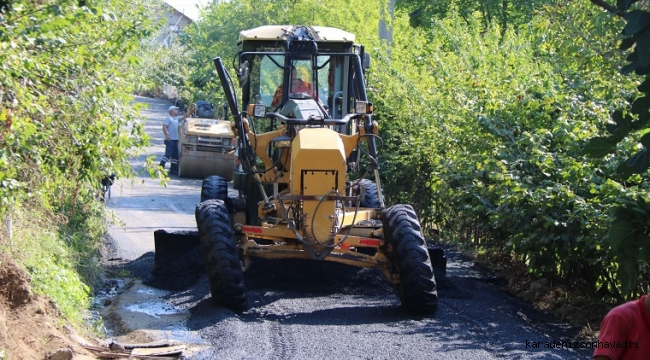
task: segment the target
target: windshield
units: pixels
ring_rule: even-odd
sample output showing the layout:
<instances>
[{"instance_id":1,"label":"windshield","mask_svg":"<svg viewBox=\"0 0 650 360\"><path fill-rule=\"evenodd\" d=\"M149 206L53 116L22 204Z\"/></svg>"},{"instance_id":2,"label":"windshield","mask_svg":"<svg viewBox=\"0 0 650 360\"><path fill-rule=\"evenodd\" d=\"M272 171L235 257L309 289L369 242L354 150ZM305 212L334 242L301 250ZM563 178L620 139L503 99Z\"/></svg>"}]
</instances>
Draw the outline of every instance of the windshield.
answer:
<instances>
[{"instance_id":1,"label":"windshield","mask_svg":"<svg viewBox=\"0 0 650 360\"><path fill-rule=\"evenodd\" d=\"M251 71L250 81L251 103L262 104L270 107L278 84L282 84L283 74L283 70L281 66L284 62L284 55L256 55L253 63L253 67Z\"/></svg>"},{"instance_id":2,"label":"windshield","mask_svg":"<svg viewBox=\"0 0 650 360\"><path fill-rule=\"evenodd\" d=\"M354 95L351 65L349 54L336 55L332 54L324 54L316 55L315 59L303 56L286 61L284 53L275 48L259 48L255 51L244 56L251 64L248 87L244 88L244 102L249 103L262 104L276 111L290 99L298 100L307 99L317 100L318 103L331 118L340 119L347 115L354 105ZM283 86L285 80L287 84Z\"/></svg>"}]
</instances>

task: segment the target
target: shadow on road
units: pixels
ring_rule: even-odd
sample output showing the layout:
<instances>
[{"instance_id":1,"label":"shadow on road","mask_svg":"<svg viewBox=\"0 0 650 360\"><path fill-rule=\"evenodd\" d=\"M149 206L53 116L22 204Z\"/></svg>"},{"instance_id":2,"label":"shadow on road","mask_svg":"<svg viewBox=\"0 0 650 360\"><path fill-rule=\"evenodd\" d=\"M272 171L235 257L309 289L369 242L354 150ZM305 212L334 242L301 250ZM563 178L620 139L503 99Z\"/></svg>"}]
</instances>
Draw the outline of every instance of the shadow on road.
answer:
<instances>
[{"instance_id":1,"label":"shadow on road","mask_svg":"<svg viewBox=\"0 0 650 360\"><path fill-rule=\"evenodd\" d=\"M237 326L239 331L243 329L276 329L275 325L282 325L284 329L320 329L345 328L352 332L358 327L363 336L428 338L438 344L436 350L446 354L484 351L497 357L501 354L508 354L507 358L579 358L590 352L583 349L576 352L566 349L562 351L526 348L526 340L539 341L568 341L575 338L576 330L561 324L554 324L548 316L511 297L505 296L492 282L454 276L445 277L437 274L440 308L436 313L428 316L412 316L402 311L397 293L385 280L379 270L357 268L341 264L306 260L277 260L255 259L245 277L249 308L239 313L215 305L212 301L201 250L197 248L188 252L161 276L153 276L154 252L149 252L135 260L121 264L122 268L147 285L172 291L164 297L164 301L189 313L185 325L188 330L202 332L214 330L215 324Z\"/></svg>"}]
</instances>

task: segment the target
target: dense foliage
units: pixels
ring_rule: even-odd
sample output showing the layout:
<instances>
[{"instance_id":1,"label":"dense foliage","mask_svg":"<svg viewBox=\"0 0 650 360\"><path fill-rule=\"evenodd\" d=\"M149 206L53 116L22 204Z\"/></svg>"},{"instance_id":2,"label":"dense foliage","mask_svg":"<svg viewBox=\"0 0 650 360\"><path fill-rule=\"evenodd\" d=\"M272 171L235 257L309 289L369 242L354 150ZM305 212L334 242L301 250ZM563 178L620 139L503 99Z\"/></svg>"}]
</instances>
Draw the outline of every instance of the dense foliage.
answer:
<instances>
[{"instance_id":1,"label":"dense foliage","mask_svg":"<svg viewBox=\"0 0 650 360\"><path fill-rule=\"evenodd\" d=\"M395 138L406 129L405 144L390 143L385 155L394 172L407 170L407 176L417 179L410 188L400 188L401 178L386 181L389 193L401 201L416 204L425 223L439 225L458 241L517 255L537 275L554 275L590 287L610 284L616 271L601 264L612 264L612 254L605 250L602 240L607 228L610 207L621 188L606 182L601 175L612 171L612 163L592 161L581 154L581 147L586 140L598 133L598 126L606 120L609 108L630 91L631 85L617 75L610 58L599 55L590 38L610 37L610 47L614 44L615 26L593 29L596 21L607 24L609 19L598 11L578 4L565 7L538 8L539 15L526 23L504 32L497 22L484 27L481 12L465 18L452 11L444 20L434 20L430 30L435 35L421 44L404 44L392 54L404 65L398 67L381 83L388 83L393 76L416 79L415 74L435 74L425 80L411 80L396 99L391 91L379 91L376 99L383 103L377 108L391 111L381 118L399 118L399 113L412 113L411 117L400 121L382 122L388 138ZM610 196L597 196L608 191Z\"/></svg>"},{"instance_id":2,"label":"dense foliage","mask_svg":"<svg viewBox=\"0 0 650 360\"><path fill-rule=\"evenodd\" d=\"M502 31L506 29L511 25L516 26L524 23L532 19L536 12L541 6L559 3L552 0L464 0L438 1L416 0L397 0L396 5L400 10L408 12L410 23L413 26L430 27L435 20L441 20L447 17L451 13L455 12L465 20L477 13L480 14L480 18L483 26L487 26L493 23L497 23L501 26Z\"/></svg>"},{"instance_id":3,"label":"dense foliage","mask_svg":"<svg viewBox=\"0 0 650 360\"><path fill-rule=\"evenodd\" d=\"M616 172L610 176L611 180L625 185L625 192L618 198L613 222L609 230L607 241L616 257L619 268L618 274L625 293L640 286L647 286L650 281L650 219L650 199L648 195L648 170L650 166L650 101L650 14L647 1L617 1L618 8L599 1L594 2L623 18L627 21L623 31L624 38L620 46L621 50L633 49L626 58L627 64L620 69L623 74L634 73L641 76L643 80L637 88L640 94L631 94L622 105L613 112L611 122L606 126L607 134L590 140L585 150L589 154L595 157L613 157L621 160Z\"/></svg>"},{"instance_id":4,"label":"dense foliage","mask_svg":"<svg viewBox=\"0 0 650 360\"><path fill-rule=\"evenodd\" d=\"M638 82L619 73L625 57L617 48L622 21L590 4L559 2L555 5L537 8L529 22L511 25L506 32L497 21L484 26L483 14L476 12L470 17L451 11L441 20L433 19L424 43L405 43L403 50L392 54L403 54L401 66L390 75L409 80L409 73L436 73L426 83L421 79L411 81L400 99L390 99L391 91L379 91L379 99L386 99L379 109L390 110L384 117L399 118L399 113L412 112L412 118L383 124L390 137L397 137L407 127L407 146L394 146L386 152L394 172L407 170L408 177L418 179L411 188L399 188L400 180L385 184L400 200L417 204L424 219L443 226L452 238L481 247L513 254L528 265L531 273L556 277L568 283L616 300L643 292L648 285L649 244L640 235L647 233L646 218L637 209L634 223L611 222L613 214L618 219L628 200L647 197L647 184L641 177L629 178L621 176L620 156L626 157L637 146L638 136L620 137L616 155L602 158L588 158L603 140L598 136L617 129L616 124L608 124L613 109L628 108ZM620 125L621 112L616 112L613 119Z\"/></svg>"},{"instance_id":5,"label":"dense foliage","mask_svg":"<svg viewBox=\"0 0 650 360\"><path fill-rule=\"evenodd\" d=\"M139 41L150 34L153 24L145 6L148 2L137 0L97 0L93 1L49 0L14 0L0 11L0 217L13 220L16 236L23 234L27 239L11 242L3 234L2 249L13 253L34 277L36 288L51 295L68 314L78 312L87 298L87 289L78 284L91 281L96 271L95 257L104 227L101 203L97 199L101 178L112 173L124 175L130 172L127 161L133 149L143 144L146 139L130 103L133 84L137 82L133 75L133 65L139 60L131 54L139 45Z\"/></svg>"}]
</instances>

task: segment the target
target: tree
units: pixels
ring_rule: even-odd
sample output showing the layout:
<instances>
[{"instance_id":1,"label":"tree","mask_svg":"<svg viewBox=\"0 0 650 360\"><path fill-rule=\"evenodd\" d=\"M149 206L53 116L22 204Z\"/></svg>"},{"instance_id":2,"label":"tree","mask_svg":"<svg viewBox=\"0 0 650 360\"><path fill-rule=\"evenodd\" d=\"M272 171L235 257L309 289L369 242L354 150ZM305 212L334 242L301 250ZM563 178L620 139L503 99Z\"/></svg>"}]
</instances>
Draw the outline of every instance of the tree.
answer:
<instances>
[{"instance_id":1,"label":"tree","mask_svg":"<svg viewBox=\"0 0 650 360\"><path fill-rule=\"evenodd\" d=\"M480 17L484 27L488 27L491 23L498 23L503 31L511 27L517 28L519 25L524 24L531 20L536 10L549 4L557 3L559 2L554 0L534 1L529 0L521 1L497 0L455 0L439 1L417 0L402 0L397 2L398 7L409 13L410 23L413 26L421 26L426 28L430 27L435 19L441 20L447 17L453 11L457 11L460 16L466 21L473 13L481 13Z\"/></svg>"},{"instance_id":2,"label":"tree","mask_svg":"<svg viewBox=\"0 0 650 360\"><path fill-rule=\"evenodd\" d=\"M626 190L619 199L607 237L608 244L616 259L618 280L622 283L622 294L638 294L650 281L650 205L648 168L650 168L650 98L650 16L647 2L634 0L618 1L616 8L603 0L592 0L593 3L624 19L626 23L623 29L624 38L619 48L624 51L632 49L627 58L627 64L621 68L621 74L629 74L633 72L642 79L637 89L640 94L632 94L622 99L626 102L613 112L611 120L606 127L607 135L592 138L584 149L586 153L596 158L613 156L619 163L616 174L611 175L611 180L621 184Z\"/></svg>"}]
</instances>

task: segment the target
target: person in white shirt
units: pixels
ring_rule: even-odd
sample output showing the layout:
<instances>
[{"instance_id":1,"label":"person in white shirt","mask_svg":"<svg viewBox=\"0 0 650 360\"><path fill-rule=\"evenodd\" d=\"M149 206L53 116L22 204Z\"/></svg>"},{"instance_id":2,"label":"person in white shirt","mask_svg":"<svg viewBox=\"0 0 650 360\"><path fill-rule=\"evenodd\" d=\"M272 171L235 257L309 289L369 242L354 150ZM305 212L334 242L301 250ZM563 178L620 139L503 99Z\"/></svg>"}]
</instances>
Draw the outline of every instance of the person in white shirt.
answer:
<instances>
[{"instance_id":1,"label":"person in white shirt","mask_svg":"<svg viewBox=\"0 0 650 360\"><path fill-rule=\"evenodd\" d=\"M168 114L162 126L162 129L165 136L165 153L159 164L159 165L163 170L167 162L171 163L170 169L173 174L173 168L177 166L178 160L178 124L182 121L196 112L196 107L193 103L186 113L178 117L178 107L172 105L168 109Z\"/></svg>"}]
</instances>

